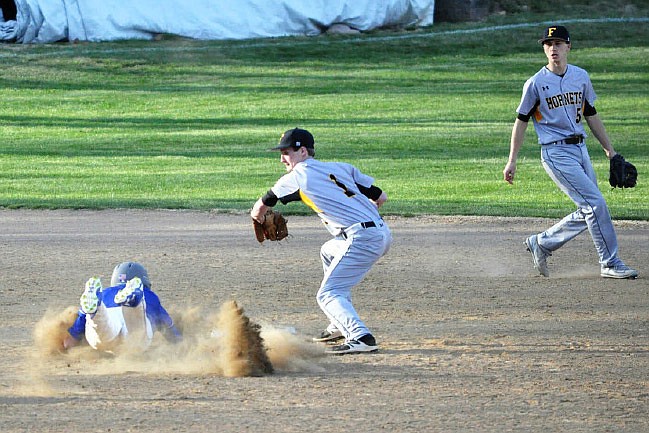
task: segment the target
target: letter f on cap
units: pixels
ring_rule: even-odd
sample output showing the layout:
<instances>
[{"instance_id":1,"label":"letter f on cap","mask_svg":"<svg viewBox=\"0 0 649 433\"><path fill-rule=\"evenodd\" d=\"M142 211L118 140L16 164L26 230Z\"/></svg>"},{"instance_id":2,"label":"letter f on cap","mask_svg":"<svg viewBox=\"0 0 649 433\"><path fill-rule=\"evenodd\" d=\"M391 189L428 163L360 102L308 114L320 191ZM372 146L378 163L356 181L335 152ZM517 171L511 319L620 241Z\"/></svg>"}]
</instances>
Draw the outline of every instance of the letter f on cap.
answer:
<instances>
[{"instance_id":1,"label":"letter f on cap","mask_svg":"<svg viewBox=\"0 0 649 433\"><path fill-rule=\"evenodd\" d=\"M556 27L549 27L548 30L548 35L546 36L551 37L556 29Z\"/></svg>"}]
</instances>

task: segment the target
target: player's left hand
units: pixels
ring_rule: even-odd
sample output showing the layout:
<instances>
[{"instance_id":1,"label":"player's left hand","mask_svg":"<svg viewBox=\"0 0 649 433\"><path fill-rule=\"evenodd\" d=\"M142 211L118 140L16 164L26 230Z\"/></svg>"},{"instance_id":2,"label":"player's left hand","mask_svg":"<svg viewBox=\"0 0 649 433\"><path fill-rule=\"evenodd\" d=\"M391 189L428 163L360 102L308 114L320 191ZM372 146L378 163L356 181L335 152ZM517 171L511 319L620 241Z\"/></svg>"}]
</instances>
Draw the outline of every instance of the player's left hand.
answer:
<instances>
[{"instance_id":1,"label":"player's left hand","mask_svg":"<svg viewBox=\"0 0 649 433\"><path fill-rule=\"evenodd\" d=\"M68 350L73 347L77 346L80 342L69 334L67 334L64 339L62 343L62 345L64 350Z\"/></svg>"},{"instance_id":2,"label":"player's left hand","mask_svg":"<svg viewBox=\"0 0 649 433\"><path fill-rule=\"evenodd\" d=\"M634 188L637 182L637 170L634 165L625 160L623 156L619 154L615 154L610 160L609 175L609 183L614 188L618 187L621 188Z\"/></svg>"}]
</instances>

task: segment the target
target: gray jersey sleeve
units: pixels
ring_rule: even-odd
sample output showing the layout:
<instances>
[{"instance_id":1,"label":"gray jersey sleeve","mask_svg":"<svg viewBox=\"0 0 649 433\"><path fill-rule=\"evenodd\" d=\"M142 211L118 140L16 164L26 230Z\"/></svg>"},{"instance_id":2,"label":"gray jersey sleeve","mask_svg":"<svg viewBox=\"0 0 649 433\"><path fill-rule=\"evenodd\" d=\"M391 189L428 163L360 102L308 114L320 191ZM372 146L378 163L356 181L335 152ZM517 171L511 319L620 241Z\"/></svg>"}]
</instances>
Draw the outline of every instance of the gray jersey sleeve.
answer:
<instances>
[{"instance_id":1,"label":"gray jersey sleeve","mask_svg":"<svg viewBox=\"0 0 649 433\"><path fill-rule=\"evenodd\" d=\"M523 93L518 107L516 111L520 114L526 115L533 114L531 112L539 102L539 96L534 85L534 76L526 81L523 87Z\"/></svg>"}]
</instances>

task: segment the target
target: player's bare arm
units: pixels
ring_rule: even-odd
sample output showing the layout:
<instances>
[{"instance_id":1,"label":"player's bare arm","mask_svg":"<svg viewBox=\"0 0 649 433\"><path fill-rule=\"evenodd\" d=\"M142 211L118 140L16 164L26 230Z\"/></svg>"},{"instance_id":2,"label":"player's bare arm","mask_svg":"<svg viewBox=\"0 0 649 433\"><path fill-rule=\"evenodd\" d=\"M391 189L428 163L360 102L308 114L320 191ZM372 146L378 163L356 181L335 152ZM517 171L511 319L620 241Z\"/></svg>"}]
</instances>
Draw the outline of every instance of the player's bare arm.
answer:
<instances>
[{"instance_id":1,"label":"player's bare arm","mask_svg":"<svg viewBox=\"0 0 649 433\"><path fill-rule=\"evenodd\" d=\"M260 197L254 205L250 213L251 218L261 223L265 222L264 221L264 216L266 212L270 207L264 204L261 198Z\"/></svg>"},{"instance_id":2,"label":"player's bare arm","mask_svg":"<svg viewBox=\"0 0 649 433\"><path fill-rule=\"evenodd\" d=\"M602 147L606 155L609 160L613 158L617 153L614 149L609 138L605 128L598 114L590 116L586 116L586 121L591 131Z\"/></svg>"},{"instance_id":3,"label":"player's bare arm","mask_svg":"<svg viewBox=\"0 0 649 433\"><path fill-rule=\"evenodd\" d=\"M372 201L376 204L377 208L379 208L386 202L388 198L386 193L384 192L382 192L378 199Z\"/></svg>"},{"instance_id":4,"label":"player's bare arm","mask_svg":"<svg viewBox=\"0 0 649 433\"><path fill-rule=\"evenodd\" d=\"M510 147L510 152L508 161L503 171L504 180L513 185L514 176L515 178L517 156L524 140L524 135L529 122L525 122L517 118L513 126Z\"/></svg>"}]
</instances>

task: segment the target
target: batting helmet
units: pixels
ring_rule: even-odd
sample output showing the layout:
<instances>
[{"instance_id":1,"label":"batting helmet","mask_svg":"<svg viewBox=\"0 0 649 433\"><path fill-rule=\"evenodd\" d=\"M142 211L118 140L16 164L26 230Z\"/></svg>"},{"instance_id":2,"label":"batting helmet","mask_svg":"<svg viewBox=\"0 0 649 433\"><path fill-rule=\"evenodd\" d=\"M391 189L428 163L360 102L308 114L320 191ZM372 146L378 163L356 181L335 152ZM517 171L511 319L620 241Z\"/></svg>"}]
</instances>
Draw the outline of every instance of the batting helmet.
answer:
<instances>
[{"instance_id":1,"label":"batting helmet","mask_svg":"<svg viewBox=\"0 0 649 433\"><path fill-rule=\"evenodd\" d=\"M122 284L136 277L140 278L144 287L151 288L151 284L146 269L140 264L136 262L123 262L114 268L111 279L111 286Z\"/></svg>"}]
</instances>

